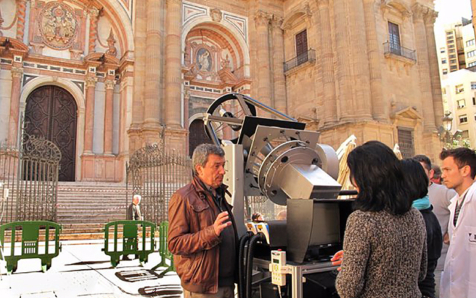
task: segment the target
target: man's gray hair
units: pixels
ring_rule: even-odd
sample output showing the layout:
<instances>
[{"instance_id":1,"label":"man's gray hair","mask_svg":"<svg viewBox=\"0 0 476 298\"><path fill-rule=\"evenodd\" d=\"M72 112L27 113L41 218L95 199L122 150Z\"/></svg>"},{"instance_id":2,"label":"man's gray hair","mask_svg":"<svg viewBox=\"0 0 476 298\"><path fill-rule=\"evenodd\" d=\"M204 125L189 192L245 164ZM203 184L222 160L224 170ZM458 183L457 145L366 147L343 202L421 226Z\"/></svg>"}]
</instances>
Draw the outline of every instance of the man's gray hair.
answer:
<instances>
[{"instance_id":1,"label":"man's gray hair","mask_svg":"<svg viewBox=\"0 0 476 298\"><path fill-rule=\"evenodd\" d=\"M225 154L224 150L220 147L216 145L212 144L202 144L198 146L197 146L193 152L192 158L193 174L195 175L197 174L196 170L196 166L199 165L205 168L206 162L207 164L208 156L211 154L217 155L221 157L223 157Z\"/></svg>"}]
</instances>

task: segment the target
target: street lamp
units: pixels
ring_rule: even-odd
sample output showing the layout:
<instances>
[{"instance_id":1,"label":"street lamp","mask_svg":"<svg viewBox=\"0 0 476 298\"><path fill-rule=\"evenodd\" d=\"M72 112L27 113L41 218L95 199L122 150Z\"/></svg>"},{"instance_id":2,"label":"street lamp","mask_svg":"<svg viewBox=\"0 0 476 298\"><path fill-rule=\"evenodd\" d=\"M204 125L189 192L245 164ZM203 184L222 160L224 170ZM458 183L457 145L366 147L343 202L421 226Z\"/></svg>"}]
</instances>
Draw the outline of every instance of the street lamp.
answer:
<instances>
[{"instance_id":1,"label":"street lamp","mask_svg":"<svg viewBox=\"0 0 476 298\"><path fill-rule=\"evenodd\" d=\"M457 130L454 134L451 132L452 128L452 123L453 119L451 116L451 112L447 111L442 119L442 124L444 124L440 127L439 127L438 131L440 138L441 141L446 143L447 144L452 144L453 140L456 139L461 138L461 131Z\"/></svg>"},{"instance_id":2,"label":"street lamp","mask_svg":"<svg viewBox=\"0 0 476 298\"><path fill-rule=\"evenodd\" d=\"M446 132L447 132L451 131L452 127L452 122L453 118L451 116L451 112L447 111L445 114L445 115L442 120L443 124L443 127Z\"/></svg>"}]
</instances>

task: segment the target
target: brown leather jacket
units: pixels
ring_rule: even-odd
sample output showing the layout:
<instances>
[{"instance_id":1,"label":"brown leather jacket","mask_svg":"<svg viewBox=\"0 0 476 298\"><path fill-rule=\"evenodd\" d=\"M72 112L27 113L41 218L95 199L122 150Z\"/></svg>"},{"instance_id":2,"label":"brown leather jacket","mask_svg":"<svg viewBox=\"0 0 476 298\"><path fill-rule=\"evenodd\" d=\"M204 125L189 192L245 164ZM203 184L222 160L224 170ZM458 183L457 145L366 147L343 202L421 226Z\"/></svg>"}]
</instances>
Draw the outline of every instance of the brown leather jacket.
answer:
<instances>
[{"instance_id":1,"label":"brown leather jacket","mask_svg":"<svg viewBox=\"0 0 476 298\"><path fill-rule=\"evenodd\" d=\"M182 287L191 292L198 293L217 293L218 289L219 259L219 245L221 241L214 231L213 224L219 213L219 210L211 197L194 178L193 182L175 192L170 201L168 213L169 222L168 239L168 250L174 254L174 260L177 273L181 280ZM225 204L233 224L235 235L237 235L235 223L231 211L231 205ZM226 190L226 185L221 186Z\"/></svg>"}]
</instances>

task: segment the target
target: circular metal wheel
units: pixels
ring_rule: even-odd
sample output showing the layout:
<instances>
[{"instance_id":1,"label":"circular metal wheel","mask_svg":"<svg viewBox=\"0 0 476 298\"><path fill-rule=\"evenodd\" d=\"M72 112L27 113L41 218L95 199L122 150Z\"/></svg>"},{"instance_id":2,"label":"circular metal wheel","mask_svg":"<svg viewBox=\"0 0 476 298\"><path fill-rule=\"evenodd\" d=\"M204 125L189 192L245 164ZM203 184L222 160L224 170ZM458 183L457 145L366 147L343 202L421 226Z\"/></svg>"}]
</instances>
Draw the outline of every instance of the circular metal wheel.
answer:
<instances>
[{"instance_id":1,"label":"circular metal wheel","mask_svg":"<svg viewBox=\"0 0 476 298\"><path fill-rule=\"evenodd\" d=\"M243 119L247 116L256 116L256 107L253 105L245 101L246 96L236 93L231 93L222 96L214 101L207 110L207 113L216 116L236 118ZM236 125L230 125L226 123L210 122L220 142L223 140L227 140L236 144L238 140L241 127ZM208 130L205 128L206 133L210 139L213 139ZM243 109L242 103L246 105Z\"/></svg>"}]
</instances>

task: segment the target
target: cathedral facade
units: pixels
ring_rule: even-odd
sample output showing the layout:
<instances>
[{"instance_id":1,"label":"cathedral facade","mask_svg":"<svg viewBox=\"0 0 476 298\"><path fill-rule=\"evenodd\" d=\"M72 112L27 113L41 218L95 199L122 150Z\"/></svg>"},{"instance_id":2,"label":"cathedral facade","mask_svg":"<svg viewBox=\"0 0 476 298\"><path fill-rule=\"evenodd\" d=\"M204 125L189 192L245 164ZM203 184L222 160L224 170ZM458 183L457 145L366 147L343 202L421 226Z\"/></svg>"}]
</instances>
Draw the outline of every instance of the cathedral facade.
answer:
<instances>
[{"instance_id":1,"label":"cathedral facade","mask_svg":"<svg viewBox=\"0 0 476 298\"><path fill-rule=\"evenodd\" d=\"M376 139L392 147L398 143L405 156L422 153L436 159L441 146L437 133L442 121L443 111L433 26L436 16L432 0L200 0L193 1L168 0L4 0L0 2L0 140L13 146L18 145L22 126L28 134L43 136L57 144L63 154L60 181L124 181L126 162L133 152L147 144L164 142L165 147L187 154L198 144L205 140L202 117L213 100L229 92L246 94L307 124L307 129L321 132L320 142L336 147L351 134L356 135L359 143Z\"/></svg>"}]
</instances>

